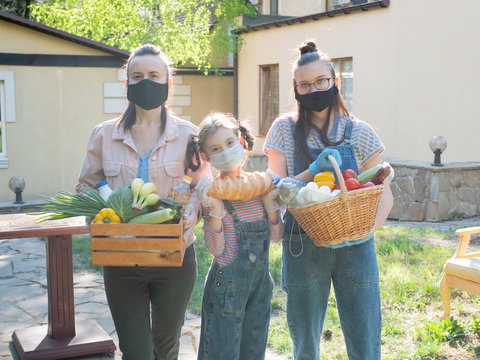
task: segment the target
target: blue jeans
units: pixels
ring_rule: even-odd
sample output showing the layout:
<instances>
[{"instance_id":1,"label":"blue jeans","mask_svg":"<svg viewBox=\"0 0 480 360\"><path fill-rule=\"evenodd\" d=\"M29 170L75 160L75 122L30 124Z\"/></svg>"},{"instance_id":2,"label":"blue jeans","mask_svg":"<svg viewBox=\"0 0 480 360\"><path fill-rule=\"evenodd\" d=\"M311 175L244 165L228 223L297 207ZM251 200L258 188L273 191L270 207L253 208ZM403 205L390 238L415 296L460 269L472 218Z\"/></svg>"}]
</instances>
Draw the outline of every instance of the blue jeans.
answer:
<instances>
[{"instance_id":1,"label":"blue jeans","mask_svg":"<svg viewBox=\"0 0 480 360\"><path fill-rule=\"evenodd\" d=\"M290 242L290 234L285 234L283 244L282 286L287 293L287 320L294 347L294 360L308 360L319 359L320 343L331 285L333 282L339 316L346 343L348 358L352 360L376 360L381 358L381 311L378 267L373 237L364 243L335 249L315 246L306 234L293 234Z\"/></svg>"}]
</instances>

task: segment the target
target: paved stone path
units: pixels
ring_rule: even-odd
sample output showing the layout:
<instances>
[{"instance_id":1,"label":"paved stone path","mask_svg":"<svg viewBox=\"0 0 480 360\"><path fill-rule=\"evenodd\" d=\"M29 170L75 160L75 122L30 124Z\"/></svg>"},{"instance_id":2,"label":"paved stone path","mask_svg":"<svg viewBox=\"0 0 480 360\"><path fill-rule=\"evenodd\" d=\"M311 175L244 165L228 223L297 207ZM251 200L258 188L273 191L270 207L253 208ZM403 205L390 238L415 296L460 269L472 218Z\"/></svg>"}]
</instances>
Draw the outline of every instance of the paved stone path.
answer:
<instances>
[{"instance_id":1,"label":"paved stone path","mask_svg":"<svg viewBox=\"0 0 480 360\"><path fill-rule=\"evenodd\" d=\"M45 242L36 237L10 240L0 240L0 360L19 358L11 341L12 331L35 325L46 325L48 320L47 307L47 291L45 247ZM74 271L74 292L76 320L95 320L111 336L118 348L118 340L108 307L103 285L103 278L100 273L88 271ZM200 330L200 317L187 313L185 324L182 331L179 360L192 360L196 359ZM121 360L121 353L117 349L114 358L106 355L84 357L80 359L99 360ZM278 355L268 349L266 360L283 360L287 357Z\"/></svg>"},{"instance_id":2,"label":"paved stone path","mask_svg":"<svg viewBox=\"0 0 480 360\"><path fill-rule=\"evenodd\" d=\"M14 330L28 327L34 325L45 325L47 321L47 300L45 242L37 238L25 238L27 239L0 240L0 360L14 359L18 357L11 342L11 335ZM86 271L74 271L74 285L76 320L96 320L99 324L113 339L118 347L118 341L105 297L102 276L96 272ZM198 343L200 328L200 318L192 314L187 314L185 324L182 331L180 355L181 360L195 360ZM417 222L406 222L388 221L387 225L393 226L430 227L441 230L447 230L480 225L480 217L458 221L437 223ZM117 350L114 357L105 356L95 356L83 357L80 359L101 360L121 360L121 353ZM268 349L266 360L285 360L287 357L276 354Z\"/></svg>"}]
</instances>

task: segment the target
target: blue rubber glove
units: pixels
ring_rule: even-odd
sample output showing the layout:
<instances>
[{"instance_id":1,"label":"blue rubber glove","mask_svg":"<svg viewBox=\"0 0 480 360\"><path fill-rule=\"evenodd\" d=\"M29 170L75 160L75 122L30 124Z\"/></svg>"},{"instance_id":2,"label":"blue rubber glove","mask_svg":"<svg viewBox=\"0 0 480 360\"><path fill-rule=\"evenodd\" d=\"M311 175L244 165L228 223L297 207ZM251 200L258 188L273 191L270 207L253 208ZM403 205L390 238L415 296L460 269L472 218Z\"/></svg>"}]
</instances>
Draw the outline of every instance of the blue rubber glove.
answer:
<instances>
[{"instance_id":1,"label":"blue rubber glove","mask_svg":"<svg viewBox=\"0 0 480 360\"><path fill-rule=\"evenodd\" d=\"M333 168L333 165L327 157L328 155L332 155L335 159L339 167L342 165L342 160L338 151L334 149L327 148L319 154L316 160L312 162L309 166L309 170L313 176L319 173L327 170Z\"/></svg>"}]
</instances>

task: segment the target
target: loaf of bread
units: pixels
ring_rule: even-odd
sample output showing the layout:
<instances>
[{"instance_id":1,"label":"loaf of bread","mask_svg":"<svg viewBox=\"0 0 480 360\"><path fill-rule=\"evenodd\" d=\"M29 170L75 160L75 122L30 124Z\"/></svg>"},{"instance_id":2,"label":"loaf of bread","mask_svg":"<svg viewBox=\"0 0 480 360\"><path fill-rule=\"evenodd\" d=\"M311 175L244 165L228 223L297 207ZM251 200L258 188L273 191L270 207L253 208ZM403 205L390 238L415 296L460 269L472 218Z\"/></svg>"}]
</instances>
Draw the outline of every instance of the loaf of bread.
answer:
<instances>
[{"instance_id":1,"label":"loaf of bread","mask_svg":"<svg viewBox=\"0 0 480 360\"><path fill-rule=\"evenodd\" d=\"M274 187L272 177L266 172L256 172L243 172L237 176L227 176L222 178L218 176L212 180L212 184L208 191L207 195L224 200L248 200L252 198L263 194L275 188Z\"/></svg>"}]
</instances>

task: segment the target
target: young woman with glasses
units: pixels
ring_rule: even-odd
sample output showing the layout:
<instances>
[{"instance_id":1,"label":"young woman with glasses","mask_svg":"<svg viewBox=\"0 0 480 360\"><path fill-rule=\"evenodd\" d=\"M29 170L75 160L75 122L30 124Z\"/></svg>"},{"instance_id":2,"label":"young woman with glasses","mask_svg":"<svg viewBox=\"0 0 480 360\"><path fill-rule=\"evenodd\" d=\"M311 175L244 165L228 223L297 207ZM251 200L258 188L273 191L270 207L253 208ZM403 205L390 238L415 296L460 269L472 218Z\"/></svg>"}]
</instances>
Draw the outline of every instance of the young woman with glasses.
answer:
<instances>
[{"instance_id":1,"label":"young woman with glasses","mask_svg":"<svg viewBox=\"0 0 480 360\"><path fill-rule=\"evenodd\" d=\"M316 246L294 219L288 210L285 215L285 225L283 249L282 285L287 293L287 318L294 347L294 359L305 360L319 359L319 345L331 287L333 283L340 320L346 343L349 359L375 360L381 358L381 312L378 268L373 235L353 242L345 242L332 246ZM304 181L312 181L315 174L333 167L325 155L332 154L342 170L353 169L357 174L381 163L380 155L384 149L384 145L371 127L350 114L338 89L338 81L330 58L318 50L314 42L308 40L300 48L300 56L293 66L293 88L298 105L296 113L281 116L275 120L266 138L264 150L268 157L268 168L283 177L292 176ZM385 220L393 204L393 196L388 186L381 200L374 228L378 229Z\"/></svg>"}]
</instances>

